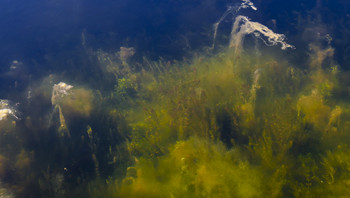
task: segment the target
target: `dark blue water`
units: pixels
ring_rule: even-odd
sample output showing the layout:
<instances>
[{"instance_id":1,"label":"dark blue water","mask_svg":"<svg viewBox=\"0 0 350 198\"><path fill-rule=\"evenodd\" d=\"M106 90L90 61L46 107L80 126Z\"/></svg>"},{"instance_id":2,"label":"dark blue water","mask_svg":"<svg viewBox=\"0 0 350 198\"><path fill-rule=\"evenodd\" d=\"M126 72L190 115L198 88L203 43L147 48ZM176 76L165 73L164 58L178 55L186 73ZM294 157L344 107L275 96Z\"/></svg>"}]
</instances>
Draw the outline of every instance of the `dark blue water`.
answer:
<instances>
[{"instance_id":1,"label":"dark blue water","mask_svg":"<svg viewBox=\"0 0 350 198\"><path fill-rule=\"evenodd\" d=\"M0 16L1 68L3 72L11 60L18 59L29 61L35 61L41 64L45 64L45 56L54 56L58 59L64 58L65 54L75 50L81 45L81 34L85 32L88 45L96 49L114 50L123 45L135 46L141 56L146 55L155 59L161 56L171 59L180 59L186 54L184 48L201 48L210 41L210 28L227 6L235 3L235 1L222 0L218 1L142 1L138 0L126 1L95 1L91 0L83 1L76 0L72 1L37 1L33 2L23 1L1 1ZM265 24L271 24L271 19L277 20L277 29L292 38L304 31L298 26L297 16L305 20L309 17L318 17L327 28L327 32L333 34L339 41L335 40L334 45L339 46L337 58L340 62L347 61L342 55L348 43L344 34L348 31L349 3L345 1L328 2L324 1L302 1L284 2L272 1L258 1L254 2L259 9L258 13L250 14L250 17ZM185 36L188 41L183 41Z\"/></svg>"},{"instance_id":2,"label":"dark blue water","mask_svg":"<svg viewBox=\"0 0 350 198\"><path fill-rule=\"evenodd\" d=\"M83 66L87 76L92 72L90 67L97 63L86 61L86 55L82 45L82 35L87 47L94 50L101 49L107 51L118 51L120 46L127 46L134 47L137 51L135 58L141 61L144 56L152 60L156 60L162 57L169 60L180 60L184 57L188 56L194 51L211 43L212 24L225 9L230 2L222 1L213 2L191 1L182 2L176 1L165 2L161 1L95 1L91 0L85 1L20 1L2 1L0 8L0 40L1 44L0 53L0 71L4 73L8 72L12 61L19 60L26 65L26 73L36 76L48 75L53 72L65 72L73 74ZM6 89L11 86L2 82L2 90Z\"/></svg>"}]
</instances>

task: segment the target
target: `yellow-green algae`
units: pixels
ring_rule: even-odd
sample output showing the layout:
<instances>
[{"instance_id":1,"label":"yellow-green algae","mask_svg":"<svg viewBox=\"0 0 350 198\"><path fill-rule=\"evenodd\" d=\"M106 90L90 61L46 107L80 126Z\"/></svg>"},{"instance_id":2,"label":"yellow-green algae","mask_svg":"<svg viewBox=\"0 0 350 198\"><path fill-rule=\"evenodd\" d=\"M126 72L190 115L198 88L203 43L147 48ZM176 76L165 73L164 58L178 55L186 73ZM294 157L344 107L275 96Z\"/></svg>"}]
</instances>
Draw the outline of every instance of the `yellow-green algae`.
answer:
<instances>
[{"instance_id":1,"label":"yellow-green algae","mask_svg":"<svg viewBox=\"0 0 350 198\"><path fill-rule=\"evenodd\" d=\"M107 185L96 184L89 186L93 197L283 197L345 197L349 194L350 180L350 153L347 143L350 137L349 104L336 93L343 92L348 98L348 88L337 81L343 75L335 65L322 65L326 56L331 56L330 50L314 49L315 53L311 55L310 67L303 70L273 56L257 57L248 53L242 53L238 56L229 50L212 57L196 57L191 64L177 65L170 67L165 64L152 72L143 71L127 75L118 81L117 96L127 97L127 90L132 90L132 97L128 97L128 108L124 108L123 112L131 128L128 150L135 157L134 164L128 168L125 179L109 180Z\"/></svg>"},{"instance_id":2,"label":"yellow-green algae","mask_svg":"<svg viewBox=\"0 0 350 198\"><path fill-rule=\"evenodd\" d=\"M223 197L346 197L350 192L350 153L349 142L350 120L349 89L346 84L340 81L346 74L332 60L332 50L313 46L308 68L292 65L282 58L270 55L259 56L248 51L236 54L232 48L210 57L198 56L189 62L153 62L144 60L144 69L137 71L130 68L132 63L124 64L123 71L114 74L116 81L113 91L106 96L86 88L74 88L73 93L62 99L59 104L60 112L52 113L52 124L48 125L45 116L36 113L24 120L25 133L10 120L3 120L13 125L6 128L2 126L0 134L0 175L2 182L11 177L18 178L4 184L22 197L31 192L30 186L35 186L42 197L59 196L66 197ZM42 87L32 91L33 95L52 109L49 90ZM58 135L63 124L70 136ZM40 144L30 147L22 142ZM110 61L110 65L121 64Z\"/></svg>"}]
</instances>

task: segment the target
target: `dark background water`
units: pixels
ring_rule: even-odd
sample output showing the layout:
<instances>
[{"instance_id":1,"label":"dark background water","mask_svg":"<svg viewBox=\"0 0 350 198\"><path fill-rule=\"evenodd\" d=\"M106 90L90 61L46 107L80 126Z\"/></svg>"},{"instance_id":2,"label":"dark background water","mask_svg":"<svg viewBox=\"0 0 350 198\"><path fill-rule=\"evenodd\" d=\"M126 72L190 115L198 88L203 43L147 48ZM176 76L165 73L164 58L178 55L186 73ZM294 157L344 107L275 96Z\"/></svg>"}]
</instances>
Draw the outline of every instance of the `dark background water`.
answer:
<instances>
[{"instance_id":1,"label":"dark background water","mask_svg":"<svg viewBox=\"0 0 350 198\"><path fill-rule=\"evenodd\" d=\"M30 73L35 78L55 72L73 73L85 69L88 75L93 64L86 59L81 38L85 37L85 47L95 50L100 49L109 52L117 52L121 46L136 47L136 57L140 59L144 56L154 61L161 57L170 60L180 60L184 57L189 57L196 51L201 51L212 44L212 26L226 10L229 5L234 5L242 2L237 0L232 1L226 0L87 0L38 0L34 1L18 0L1 0L0 5L0 56L1 90L11 87L7 82L8 78L17 78L21 75ZM292 1L270 0L252 0L259 10L255 12L249 9L242 10L239 14L246 15L279 33L286 34L289 43L295 44L300 54L299 60L303 60L308 49L307 45L315 36L311 34L330 35L333 39L331 44L335 49L335 60L345 69L350 69L350 58L346 55L350 53L349 41L350 29L350 1L342 0L331 1L327 0L298 0ZM218 40L219 44L226 44L232 23L232 17L228 17L220 26ZM13 60L23 61L23 69L16 74L6 75ZM306 28L312 30L305 33Z\"/></svg>"}]
</instances>

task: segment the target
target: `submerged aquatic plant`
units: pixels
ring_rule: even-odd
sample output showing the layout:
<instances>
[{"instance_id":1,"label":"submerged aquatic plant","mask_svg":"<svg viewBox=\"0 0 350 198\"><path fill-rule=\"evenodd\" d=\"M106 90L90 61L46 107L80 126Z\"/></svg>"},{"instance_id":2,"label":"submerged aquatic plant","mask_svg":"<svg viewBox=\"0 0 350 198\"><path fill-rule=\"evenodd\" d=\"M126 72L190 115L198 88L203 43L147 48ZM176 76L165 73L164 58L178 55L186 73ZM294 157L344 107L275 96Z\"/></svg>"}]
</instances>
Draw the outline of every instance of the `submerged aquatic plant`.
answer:
<instances>
[{"instance_id":1,"label":"submerged aquatic plant","mask_svg":"<svg viewBox=\"0 0 350 198\"><path fill-rule=\"evenodd\" d=\"M238 151L234 149L228 150L220 143L215 143L205 139L195 138L191 138L184 141L178 141L169 148L169 154L158 158L156 167L150 159L140 159L136 165L132 179L123 182L124 184L120 190L120 197L220 197L258 197L262 195L261 182L262 176L257 170L244 160L242 160Z\"/></svg>"},{"instance_id":2,"label":"submerged aquatic plant","mask_svg":"<svg viewBox=\"0 0 350 198\"><path fill-rule=\"evenodd\" d=\"M52 94L51 101L52 105L54 105L55 109L58 109L59 119L60 122L59 131L61 135L61 136L68 135L68 137L70 137L70 133L67 126L62 110L61 104L63 99L70 94L71 94L71 89L74 87L71 85L69 85L63 82L61 82L59 83L54 85L52 90Z\"/></svg>"},{"instance_id":3,"label":"submerged aquatic plant","mask_svg":"<svg viewBox=\"0 0 350 198\"><path fill-rule=\"evenodd\" d=\"M226 17L231 14L231 15L236 16L239 11L243 8L243 9L250 8L256 11L257 9L254 5L250 0L242 0L242 3L238 5L238 4L234 6L229 6L228 8L217 22L213 24L214 29L214 33L213 40L212 48L213 50L215 46L215 42L217 35L218 28L219 26Z\"/></svg>"},{"instance_id":4,"label":"submerged aquatic plant","mask_svg":"<svg viewBox=\"0 0 350 198\"><path fill-rule=\"evenodd\" d=\"M220 24L228 15L232 14L235 19L232 27L229 47L235 49L237 54L239 49L241 51L244 36L251 34L260 39L268 46L273 46L279 44L281 45L281 50L285 50L289 48L291 49L295 49L295 47L285 42L285 35L281 34L275 33L263 24L256 22L251 21L248 17L240 15L236 16L242 8L250 8L256 11L257 9L251 1L247 0L243 0L243 2L238 6L230 6L227 10L222 16L214 25L214 32L213 43L212 48L214 48L216 36L217 36L217 31Z\"/></svg>"},{"instance_id":5,"label":"submerged aquatic plant","mask_svg":"<svg viewBox=\"0 0 350 198\"><path fill-rule=\"evenodd\" d=\"M3 198L15 198L15 194L11 191L10 190L3 187L2 186L1 182L0 181L0 197Z\"/></svg>"},{"instance_id":6,"label":"submerged aquatic plant","mask_svg":"<svg viewBox=\"0 0 350 198\"><path fill-rule=\"evenodd\" d=\"M29 140L24 138L14 144L10 141L24 134L19 130L11 134L0 133L0 179L13 189L38 187L42 197L223 197L280 197L347 196L350 183L350 161L348 145L350 138L350 109L347 99L340 102L334 92L335 88L348 95L348 87L339 83L337 79L340 72L336 66L329 67L325 60L333 58L333 48L322 49L313 46L309 68L302 69L273 55L258 57L248 51L241 51L245 35L252 35L263 40L267 46L281 45L282 50L295 48L286 42L284 35L275 33L262 24L251 21L247 16L236 16L239 10L246 8L257 9L251 1L245 0L240 4L229 8L215 25L214 42L219 24L231 13L235 18L231 34L230 49L209 57L194 57L192 62L172 62L162 61L154 62L144 59L144 69L133 70L128 62L134 52L134 48L120 48L120 52L111 54L100 51L95 54L105 70L116 76L115 86L110 86L110 93L102 93L100 106L93 106L94 91L61 82L52 86L51 104L48 96L44 97L50 106L55 106L55 114L59 127L33 128L30 121L36 118L30 113L22 125ZM6 120L16 112L4 104L0 121ZM21 182L6 181L8 176L18 177ZM61 138L48 130L61 132ZM46 122L41 116L39 124ZM72 135L67 135L69 125Z\"/></svg>"},{"instance_id":7,"label":"submerged aquatic plant","mask_svg":"<svg viewBox=\"0 0 350 198\"><path fill-rule=\"evenodd\" d=\"M135 53L135 48L131 47L127 48L128 47L120 47L120 51L117 53L119 53L119 57L122 62L123 65L126 65L129 58L130 59Z\"/></svg>"},{"instance_id":8,"label":"submerged aquatic plant","mask_svg":"<svg viewBox=\"0 0 350 198\"><path fill-rule=\"evenodd\" d=\"M11 109L3 108L5 109L0 109L0 120L2 120L8 118L10 116L12 116L18 119L17 117Z\"/></svg>"},{"instance_id":9,"label":"submerged aquatic plant","mask_svg":"<svg viewBox=\"0 0 350 198\"><path fill-rule=\"evenodd\" d=\"M253 34L256 37L260 39L268 46L273 46L279 44L281 45L281 50L285 50L289 48L291 49L295 49L295 47L285 42L285 35L281 34L275 33L271 30L265 26L257 22L252 22L248 17L244 16L237 16L233 25L232 31L231 32L231 36L230 43L229 47L234 48L236 51L242 49L242 45L243 39L245 35Z\"/></svg>"},{"instance_id":10,"label":"submerged aquatic plant","mask_svg":"<svg viewBox=\"0 0 350 198\"><path fill-rule=\"evenodd\" d=\"M0 98L0 121L3 120L8 119L6 118L11 117L15 119L15 120L19 120L20 118L18 114L19 114L15 107L16 106L10 105L10 101L6 100L1 100Z\"/></svg>"},{"instance_id":11,"label":"submerged aquatic plant","mask_svg":"<svg viewBox=\"0 0 350 198\"><path fill-rule=\"evenodd\" d=\"M53 105L57 105L61 99L68 95L71 94L71 89L74 87L71 85L69 85L63 82L61 82L59 83L54 85L52 89L52 94L51 101Z\"/></svg>"}]
</instances>

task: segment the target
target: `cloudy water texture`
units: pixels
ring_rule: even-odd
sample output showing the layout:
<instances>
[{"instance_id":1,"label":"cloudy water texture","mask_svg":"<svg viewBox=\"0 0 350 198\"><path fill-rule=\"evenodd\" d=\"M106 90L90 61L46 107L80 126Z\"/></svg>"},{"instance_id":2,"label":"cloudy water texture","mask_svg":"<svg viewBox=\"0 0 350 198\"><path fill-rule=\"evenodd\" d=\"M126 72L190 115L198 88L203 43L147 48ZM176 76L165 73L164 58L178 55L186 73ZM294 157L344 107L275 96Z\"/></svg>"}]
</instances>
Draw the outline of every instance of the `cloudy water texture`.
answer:
<instances>
[{"instance_id":1,"label":"cloudy water texture","mask_svg":"<svg viewBox=\"0 0 350 198\"><path fill-rule=\"evenodd\" d=\"M291 1L271 0L14 0L0 0L0 198L27 197L268 197L345 197L349 195L350 173L350 1L344 0L297 0Z\"/></svg>"}]
</instances>

